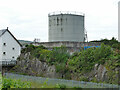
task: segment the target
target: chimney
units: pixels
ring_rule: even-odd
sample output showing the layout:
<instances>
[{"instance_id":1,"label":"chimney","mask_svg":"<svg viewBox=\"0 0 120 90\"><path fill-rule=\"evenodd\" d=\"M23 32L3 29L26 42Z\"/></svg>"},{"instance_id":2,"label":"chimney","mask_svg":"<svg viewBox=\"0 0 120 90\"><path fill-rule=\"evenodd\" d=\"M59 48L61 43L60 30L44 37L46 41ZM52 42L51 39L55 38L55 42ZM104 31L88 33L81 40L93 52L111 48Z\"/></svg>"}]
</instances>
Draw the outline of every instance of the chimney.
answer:
<instances>
[{"instance_id":1,"label":"chimney","mask_svg":"<svg viewBox=\"0 0 120 90\"><path fill-rule=\"evenodd\" d=\"M8 31L8 26L7 29Z\"/></svg>"}]
</instances>

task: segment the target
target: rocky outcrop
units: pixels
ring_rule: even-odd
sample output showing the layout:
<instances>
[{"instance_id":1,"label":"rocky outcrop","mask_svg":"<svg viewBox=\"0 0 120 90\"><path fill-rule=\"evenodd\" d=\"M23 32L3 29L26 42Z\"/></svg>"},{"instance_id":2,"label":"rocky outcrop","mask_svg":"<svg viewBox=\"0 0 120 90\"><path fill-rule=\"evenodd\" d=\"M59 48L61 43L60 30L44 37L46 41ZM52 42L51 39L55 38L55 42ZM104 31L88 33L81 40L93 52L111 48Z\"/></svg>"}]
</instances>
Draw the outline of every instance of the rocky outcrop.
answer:
<instances>
[{"instance_id":1,"label":"rocky outcrop","mask_svg":"<svg viewBox=\"0 0 120 90\"><path fill-rule=\"evenodd\" d=\"M87 75L85 77L89 78L88 79L88 81L93 81L95 80L93 79L97 79L95 81L97 82L104 82L111 83L109 82L116 83L117 83L119 79L119 72L120 68L118 68L111 70L113 69L108 69L106 68L106 64L103 65L99 64L95 64L94 69L90 71L92 72L90 72L84 75Z\"/></svg>"},{"instance_id":2,"label":"rocky outcrop","mask_svg":"<svg viewBox=\"0 0 120 90\"><path fill-rule=\"evenodd\" d=\"M46 77L51 78L63 78L64 76L65 75L61 73L57 73L56 70L56 69L55 65L49 65L45 62L44 61L40 61L40 60L36 58L31 56L30 52L24 54L20 54L22 55L18 58L17 65L13 68L14 70L12 71L17 72L23 74L31 75L36 76ZM80 80L85 81L83 80L90 81L94 81L95 78L95 81L100 82L100 81L105 82L103 81L107 82L112 81L114 78L114 81L117 80L118 76L119 78L118 74L112 72L116 72L119 73L120 68L116 68L113 70L108 70L105 65L97 64L95 64L93 70L90 71L90 72L79 74L81 73L68 72L70 73L68 73L71 79L76 80ZM81 78L83 79L80 79Z\"/></svg>"},{"instance_id":3,"label":"rocky outcrop","mask_svg":"<svg viewBox=\"0 0 120 90\"><path fill-rule=\"evenodd\" d=\"M20 54L22 55L20 56L18 62L17 60L17 65L13 68L15 72L18 72L22 74L26 74L36 76L40 76L52 78L57 78L61 75L59 74L58 73L57 75L56 70L54 65L50 66L45 62L42 62L36 58L30 59L30 53L26 53L24 56L24 54Z\"/></svg>"},{"instance_id":4,"label":"rocky outcrop","mask_svg":"<svg viewBox=\"0 0 120 90\"><path fill-rule=\"evenodd\" d=\"M107 76L107 70L104 66L100 64L101 65L95 64L94 71L94 73L95 79L96 77L98 81L102 81L106 80Z\"/></svg>"}]
</instances>

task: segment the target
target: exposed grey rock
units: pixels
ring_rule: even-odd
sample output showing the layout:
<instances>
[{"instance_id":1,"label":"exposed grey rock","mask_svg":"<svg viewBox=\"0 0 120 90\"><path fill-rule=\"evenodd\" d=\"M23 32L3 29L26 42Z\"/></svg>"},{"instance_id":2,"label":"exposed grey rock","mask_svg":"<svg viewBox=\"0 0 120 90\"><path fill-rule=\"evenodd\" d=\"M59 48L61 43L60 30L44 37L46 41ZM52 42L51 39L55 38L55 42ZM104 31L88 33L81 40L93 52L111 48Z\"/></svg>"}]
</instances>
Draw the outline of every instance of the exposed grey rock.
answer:
<instances>
[{"instance_id":1,"label":"exposed grey rock","mask_svg":"<svg viewBox=\"0 0 120 90\"><path fill-rule=\"evenodd\" d=\"M25 55L23 54L22 53L19 61L18 59L17 66L19 66L16 71L30 75L41 76L51 78L58 78L65 77L65 75L58 73L56 73L56 69L54 65L49 66L51 65L49 65L45 62L43 62L36 58L30 59L30 53L26 53ZM99 64L95 64L93 70L91 70L91 71L87 73L83 73L82 75L80 74L71 72L70 74L70 78L74 79L75 80L80 80L78 79L82 76L86 77L89 81L94 80L95 77L97 80L98 81L106 81L108 80L109 82L109 77L107 75L108 72L105 66L100 64L99 66ZM119 71L120 74L120 68L117 68L113 71ZM119 76L115 76L116 78Z\"/></svg>"},{"instance_id":2,"label":"exposed grey rock","mask_svg":"<svg viewBox=\"0 0 120 90\"><path fill-rule=\"evenodd\" d=\"M42 62L36 58L35 58L31 60L30 59L30 53L26 53L25 55L20 55L23 57L21 59L23 60L18 60L17 65L18 66L20 67L15 69L18 69L16 71L23 73L25 73L29 75L32 75L41 76L53 78L61 76L60 75L56 73L55 66L54 65L50 66L45 62Z\"/></svg>"},{"instance_id":3,"label":"exposed grey rock","mask_svg":"<svg viewBox=\"0 0 120 90\"><path fill-rule=\"evenodd\" d=\"M97 69L98 65L99 64L95 64L95 69Z\"/></svg>"},{"instance_id":4,"label":"exposed grey rock","mask_svg":"<svg viewBox=\"0 0 120 90\"><path fill-rule=\"evenodd\" d=\"M97 72L97 78L99 82L100 80L103 81L106 79L106 74L107 70L103 65L99 65Z\"/></svg>"}]
</instances>

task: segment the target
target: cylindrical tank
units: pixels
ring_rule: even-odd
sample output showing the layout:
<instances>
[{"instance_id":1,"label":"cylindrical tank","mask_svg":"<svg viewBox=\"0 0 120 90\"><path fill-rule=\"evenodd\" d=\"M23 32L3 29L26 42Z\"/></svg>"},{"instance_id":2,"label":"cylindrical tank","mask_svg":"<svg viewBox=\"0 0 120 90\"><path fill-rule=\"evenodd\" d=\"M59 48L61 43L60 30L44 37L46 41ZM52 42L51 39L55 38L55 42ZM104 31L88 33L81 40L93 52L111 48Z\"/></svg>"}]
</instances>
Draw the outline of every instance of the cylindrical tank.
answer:
<instances>
[{"instance_id":1,"label":"cylindrical tank","mask_svg":"<svg viewBox=\"0 0 120 90\"><path fill-rule=\"evenodd\" d=\"M68 13L64 12L65 13L61 12L59 13L53 12L55 13L51 13L47 16L49 16L49 36L48 34L49 38L49 42L62 41L70 41L83 42L85 41L85 37L84 26L84 14L67 12Z\"/></svg>"}]
</instances>

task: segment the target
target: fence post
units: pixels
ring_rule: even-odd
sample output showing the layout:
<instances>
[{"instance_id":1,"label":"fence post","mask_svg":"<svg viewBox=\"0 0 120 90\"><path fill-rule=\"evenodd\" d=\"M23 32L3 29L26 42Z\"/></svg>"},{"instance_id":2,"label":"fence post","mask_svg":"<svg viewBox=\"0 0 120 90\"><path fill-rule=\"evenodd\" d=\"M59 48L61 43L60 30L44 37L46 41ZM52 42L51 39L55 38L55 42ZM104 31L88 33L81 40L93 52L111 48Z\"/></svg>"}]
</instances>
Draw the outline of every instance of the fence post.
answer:
<instances>
[{"instance_id":1,"label":"fence post","mask_svg":"<svg viewBox=\"0 0 120 90\"><path fill-rule=\"evenodd\" d=\"M73 79L72 81L72 88L73 86Z\"/></svg>"}]
</instances>

